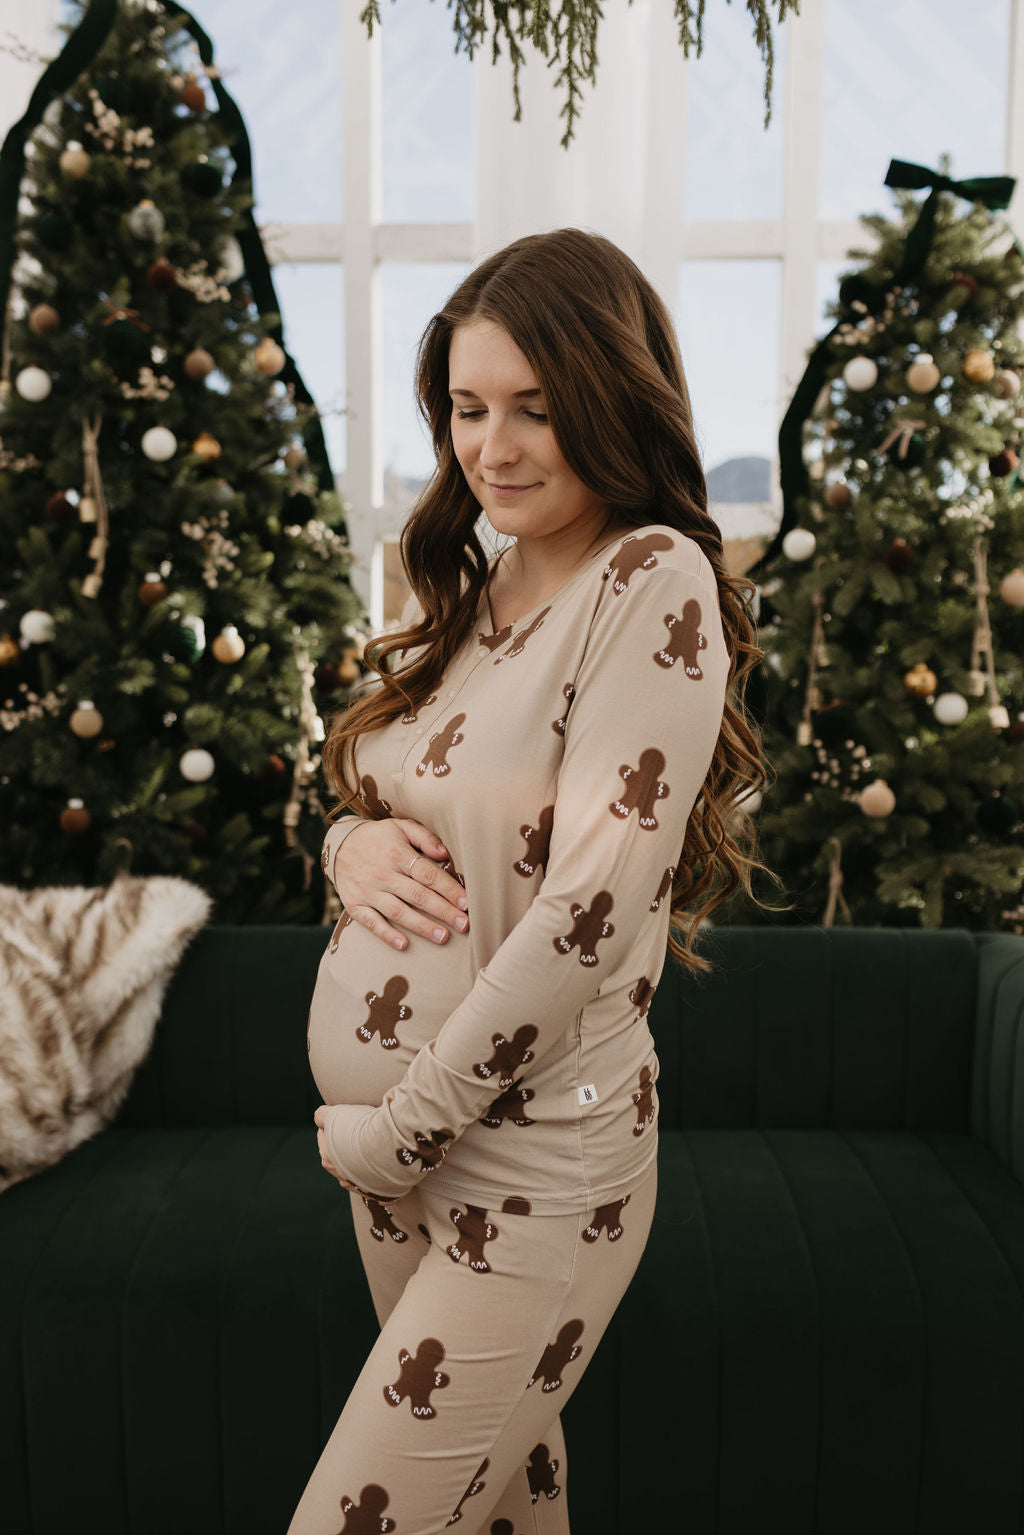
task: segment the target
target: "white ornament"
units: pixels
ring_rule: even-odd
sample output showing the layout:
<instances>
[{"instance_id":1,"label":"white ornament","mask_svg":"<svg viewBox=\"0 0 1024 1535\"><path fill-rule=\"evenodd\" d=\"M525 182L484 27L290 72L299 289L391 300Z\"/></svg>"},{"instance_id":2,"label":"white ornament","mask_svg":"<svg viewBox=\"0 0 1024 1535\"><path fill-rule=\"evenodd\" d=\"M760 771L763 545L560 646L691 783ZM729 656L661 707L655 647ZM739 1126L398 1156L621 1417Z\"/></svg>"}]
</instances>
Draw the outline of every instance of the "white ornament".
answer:
<instances>
[{"instance_id":1,"label":"white ornament","mask_svg":"<svg viewBox=\"0 0 1024 1535\"><path fill-rule=\"evenodd\" d=\"M944 725L951 726L959 724L966 718L969 706L966 697L956 692L947 692L938 695L933 706L933 711L937 720Z\"/></svg>"},{"instance_id":2,"label":"white ornament","mask_svg":"<svg viewBox=\"0 0 1024 1535\"><path fill-rule=\"evenodd\" d=\"M150 199L144 199L126 215L129 230L135 238L151 242L160 241L165 231L165 221L163 215Z\"/></svg>"},{"instance_id":3,"label":"white ornament","mask_svg":"<svg viewBox=\"0 0 1024 1535\"><path fill-rule=\"evenodd\" d=\"M215 765L213 756L206 750L202 748L194 748L185 752L180 759L179 766L182 775L191 782L203 782L209 779L213 773Z\"/></svg>"},{"instance_id":4,"label":"white ornament","mask_svg":"<svg viewBox=\"0 0 1024 1535\"><path fill-rule=\"evenodd\" d=\"M52 391L52 379L45 370L37 366L29 366L24 368L16 375L15 386L19 395L29 402L37 403L47 398Z\"/></svg>"},{"instance_id":5,"label":"white ornament","mask_svg":"<svg viewBox=\"0 0 1024 1535\"><path fill-rule=\"evenodd\" d=\"M226 664L232 664L241 659L245 653L245 643L235 625L226 625L215 638L212 645L212 653L219 662Z\"/></svg>"},{"instance_id":6,"label":"white ornament","mask_svg":"<svg viewBox=\"0 0 1024 1535\"><path fill-rule=\"evenodd\" d=\"M815 553L816 541L814 534L808 529L801 527L796 527L789 530L782 540L782 549L785 556L795 562L807 560Z\"/></svg>"},{"instance_id":7,"label":"white ornament","mask_svg":"<svg viewBox=\"0 0 1024 1535\"><path fill-rule=\"evenodd\" d=\"M843 378L848 388L854 391L861 392L873 388L878 378L878 367L870 357L858 356L849 360L843 368Z\"/></svg>"},{"instance_id":8,"label":"white ornament","mask_svg":"<svg viewBox=\"0 0 1024 1535\"><path fill-rule=\"evenodd\" d=\"M141 441L142 450L146 457L155 462L164 462L172 457L177 447L177 438L167 427L156 426L148 429L143 435Z\"/></svg>"},{"instance_id":9,"label":"white ornament","mask_svg":"<svg viewBox=\"0 0 1024 1535\"><path fill-rule=\"evenodd\" d=\"M240 245L234 236L226 235L217 243L216 256L215 277L222 282L232 283L242 276L245 270L245 261Z\"/></svg>"},{"instance_id":10,"label":"white ornament","mask_svg":"<svg viewBox=\"0 0 1024 1535\"><path fill-rule=\"evenodd\" d=\"M23 640L32 644L39 644L52 641L56 631L55 621L49 612L39 609L27 610L20 620L20 632Z\"/></svg>"},{"instance_id":11,"label":"white ornament","mask_svg":"<svg viewBox=\"0 0 1024 1535\"><path fill-rule=\"evenodd\" d=\"M927 353L920 353L905 371L908 387L915 392L924 394L932 392L938 385L942 377L931 355Z\"/></svg>"},{"instance_id":12,"label":"white ornament","mask_svg":"<svg viewBox=\"0 0 1024 1535\"><path fill-rule=\"evenodd\" d=\"M895 795L885 780L878 779L864 788L858 797L858 804L864 814L872 818L884 818L890 815L895 807L896 801Z\"/></svg>"}]
</instances>

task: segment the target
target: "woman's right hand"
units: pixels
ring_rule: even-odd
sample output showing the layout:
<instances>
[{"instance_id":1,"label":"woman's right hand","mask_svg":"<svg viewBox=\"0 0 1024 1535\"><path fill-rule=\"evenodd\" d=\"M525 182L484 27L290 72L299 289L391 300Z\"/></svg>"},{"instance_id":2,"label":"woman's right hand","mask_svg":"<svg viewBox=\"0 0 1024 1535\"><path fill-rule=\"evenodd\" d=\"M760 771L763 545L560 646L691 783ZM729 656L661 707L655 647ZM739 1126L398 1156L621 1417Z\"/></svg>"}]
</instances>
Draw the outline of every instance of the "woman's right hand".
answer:
<instances>
[{"instance_id":1,"label":"woman's right hand","mask_svg":"<svg viewBox=\"0 0 1024 1535\"><path fill-rule=\"evenodd\" d=\"M335 856L334 884L347 914L389 945L404 949L409 941L391 925L396 924L442 945L450 936L444 922L462 932L469 929L467 894L454 876L443 871L435 859L447 860L450 856L439 839L423 825L410 818L390 817L380 820L367 820L347 833Z\"/></svg>"}]
</instances>

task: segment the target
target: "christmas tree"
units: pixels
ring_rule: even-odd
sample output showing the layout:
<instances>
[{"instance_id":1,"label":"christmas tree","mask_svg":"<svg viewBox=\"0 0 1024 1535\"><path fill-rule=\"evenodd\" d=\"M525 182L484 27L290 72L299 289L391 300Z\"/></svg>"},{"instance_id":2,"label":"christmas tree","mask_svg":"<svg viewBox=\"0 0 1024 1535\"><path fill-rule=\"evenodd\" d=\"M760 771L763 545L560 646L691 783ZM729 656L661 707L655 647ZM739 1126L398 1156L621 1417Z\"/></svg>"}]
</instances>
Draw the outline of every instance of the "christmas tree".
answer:
<instances>
[{"instance_id":1,"label":"christmas tree","mask_svg":"<svg viewBox=\"0 0 1024 1535\"><path fill-rule=\"evenodd\" d=\"M1021 247L993 208L1006 208L1014 183L1005 176L953 183L948 175L893 161L886 183L894 188L900 215L866 217L878 248L848 252L861 266L845 274L830 313L837 323L816 349L779 437L786 510L779 536L753 572L760 586L760 644L766 650L764 744L774 778L756 812L763 857L783 879L790 907L771 921L1024 931L1022 824L1024 809L1024 492L1019 476L1024 354ZM726 920L752 920L734 899ZM923 206L914 190L932 185Z\"/></svg>"},{"instance_id":2,"label":"christmas tree","mask_svg":"<svg viewBox=\"0 0 1024 1535\"><path fill-rule=\"evenodd\" d=\"M206 33L177 5L90 0L3 149L3 185L9 189L16 160L19 198L6 230L15 254L0 392L0 879L14 884L105 884L120 872L182 874L211 892L215 921L314 922L323 919L325 893L319 859L326 810L318 747L326 734L320 708L337 704L360 675L365 616L347 578L352 556L317 417L288 354L256 226L245 129L220 81ZM0 240L0 294L8 291Z\"/></svg>"}]
</instances>

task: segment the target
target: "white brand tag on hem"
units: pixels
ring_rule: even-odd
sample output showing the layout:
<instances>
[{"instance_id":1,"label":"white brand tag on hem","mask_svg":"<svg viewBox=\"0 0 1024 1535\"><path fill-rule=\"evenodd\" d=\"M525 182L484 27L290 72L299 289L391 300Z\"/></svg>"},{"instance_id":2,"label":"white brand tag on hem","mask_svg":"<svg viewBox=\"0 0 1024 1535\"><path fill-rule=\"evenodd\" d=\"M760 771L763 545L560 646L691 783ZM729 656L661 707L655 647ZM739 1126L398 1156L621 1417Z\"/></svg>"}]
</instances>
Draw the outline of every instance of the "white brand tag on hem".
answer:
<instances>
[{"instance_id":1,"label":"white brand tag on hem","mask_svg":"<svg viewBox=\"0 0 1024 1535\"><path fill-rule=\"evenodd\" d=\"M596 1088L592 1083L578 1088L578 1103L581 1105L592 1103L599 1101Z\"/></svg>"}]
</instances>

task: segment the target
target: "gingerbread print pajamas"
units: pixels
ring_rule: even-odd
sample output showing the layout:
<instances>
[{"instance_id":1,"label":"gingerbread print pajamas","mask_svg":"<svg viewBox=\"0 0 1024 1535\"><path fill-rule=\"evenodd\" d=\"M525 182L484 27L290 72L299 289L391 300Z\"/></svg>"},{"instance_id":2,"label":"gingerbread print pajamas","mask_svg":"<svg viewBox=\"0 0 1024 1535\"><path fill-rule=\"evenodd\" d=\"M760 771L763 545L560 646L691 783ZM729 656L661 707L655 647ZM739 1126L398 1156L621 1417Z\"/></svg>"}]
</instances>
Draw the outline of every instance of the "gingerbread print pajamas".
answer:
<instances>
[{"instance_id":1,"label":"gingerbread print pajamas","mask_svg":"<svg viewBox=\"0 0 1024 1535\"><path fill-rule=\"evenodd\" d=\"M426 703L355 743L360 799L366 816L412 816L438 834L469 897L471 928L439 945L410 932L406 951L392 949L343 913L322 958L308 1020L309 1067L327 1105L326 1153L341 1175L363 1192L350 1200L381 1333L306 1488L287 1535L436 1534L450 1523L499 1535L566 1532L565 1454L558 1417L638 1265L652 1220L656 1183L657 1059L645 1018L665 961L672 875L719 736L730 669L713 571L696 542L653 523L598 549L554 595L495 634L485 592L473 632ZM330 878L339 844L360 820L351 814L327 830L322 862Z\"/></svg>"}]
</instances>

